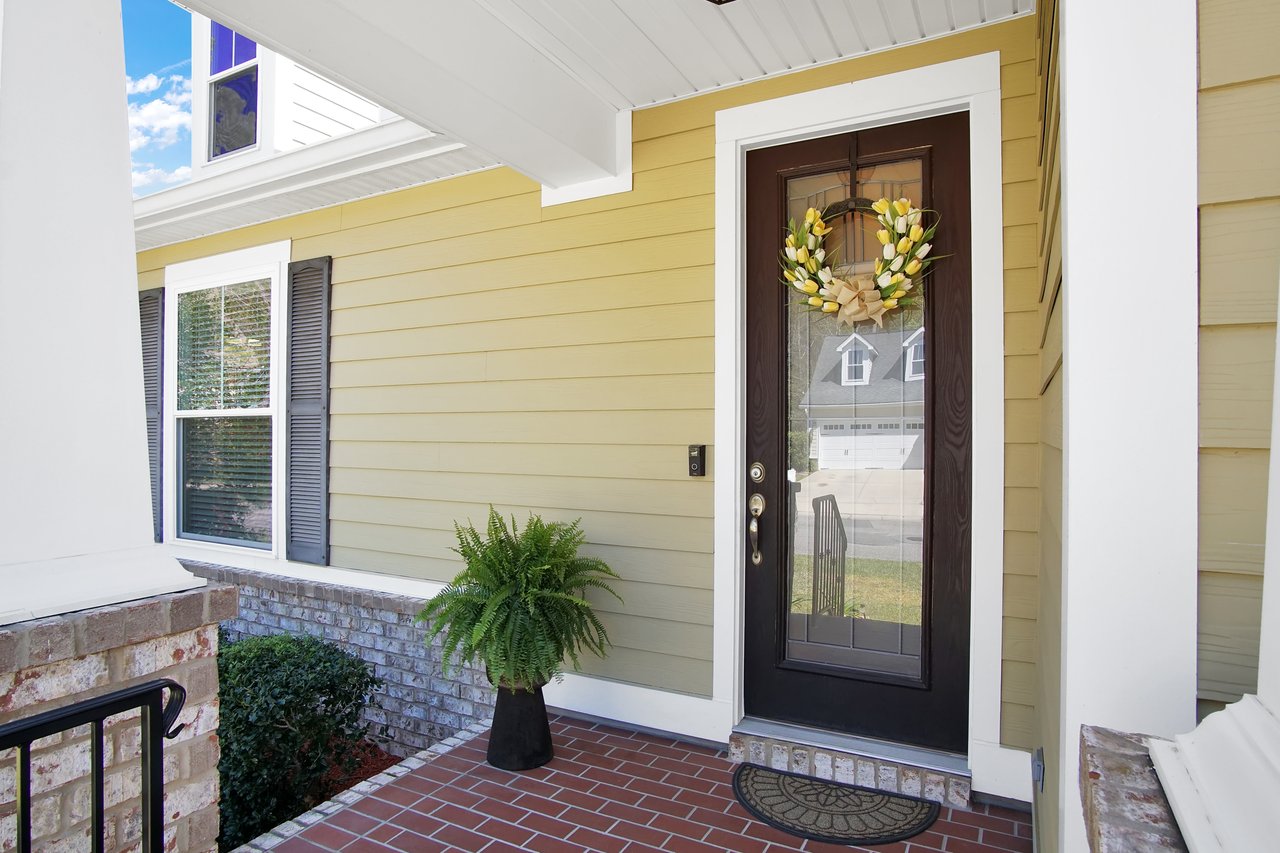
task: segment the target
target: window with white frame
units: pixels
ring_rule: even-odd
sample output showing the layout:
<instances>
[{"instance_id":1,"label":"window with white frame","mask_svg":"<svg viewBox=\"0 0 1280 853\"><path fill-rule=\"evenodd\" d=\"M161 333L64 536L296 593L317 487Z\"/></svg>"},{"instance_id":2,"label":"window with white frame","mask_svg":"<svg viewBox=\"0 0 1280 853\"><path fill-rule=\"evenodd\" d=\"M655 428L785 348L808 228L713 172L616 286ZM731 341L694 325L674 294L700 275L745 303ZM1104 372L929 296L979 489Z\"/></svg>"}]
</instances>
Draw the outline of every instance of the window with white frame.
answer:
<instances>
[{"instance_id":1,"label":"window with white frame","mask_svg":"<svg viewBox=\"0 0 1280 853\"><path fill-rule=\"evenodd\" d=\"M209 160L257 146L258 138L259 73L256 42L216 22L211 22L210 36L209 119Z\"/></svg>"},{"instance_id":2,"label":"window with white frame","mask_svg":"<svg viewBox=\"0 0 1280 853\"><path fill-rule=\"evenodd\" d=\"M923 380L925 373L925 345L924 328L920 327L904 344L904 380L909 381Z\"/></svg>"},{"instance_id":3,"label":"window with white frame","mask_svg":"<svg viewBox=\"0 0 1280 853\"><path fill-rule=\"evenodd\" d=\"M166 269L165 395L167 415L165 471L173 472L166 484L167 538L274 550L279 527L282 431L280 393L283 337L279 328L283 284L290 246L284 242L172 266Z\"/></svg>"},{"instance_id":4,"label":"window with white frame","mask_svg":"<svg viewBox=\"0 0 1280 853\"><path fill-rule=\"evenodd\" d=\"M847 386L868 384L870 380L872 358L869 350L861 346L856 345L850 347L843 352L842 384Z\"/></svg>"}]
</instances>

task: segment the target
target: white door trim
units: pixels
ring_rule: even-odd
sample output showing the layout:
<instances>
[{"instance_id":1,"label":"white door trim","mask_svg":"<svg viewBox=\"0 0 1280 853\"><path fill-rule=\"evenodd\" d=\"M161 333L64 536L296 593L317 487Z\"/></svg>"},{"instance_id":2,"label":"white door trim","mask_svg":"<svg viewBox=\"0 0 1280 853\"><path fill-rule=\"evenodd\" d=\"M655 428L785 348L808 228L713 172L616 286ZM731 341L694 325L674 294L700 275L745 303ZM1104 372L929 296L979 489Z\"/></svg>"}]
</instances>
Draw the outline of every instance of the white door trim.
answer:
<instances>
[{"instance_id":1,"label":"white door trim","mask_svg":"<svg viewBox=\"0 0 1280 853\"><path fill-rule=\"evenodd\" d=\"M973 300L972 599L968 757L975 791L1029 801L1032 793L1028 753L1000 746L1001 632L1003 609L1004 469L1003 250L1000 73L999 54L994 52L720 111L716 117L715 376L715 445L716 449L713 664L713 701L730 712L722 724L724 739L743 715L743 569L745 565L744 332L745 300L745 157L747 150L948 113L969 111L973 287L983 298Z\"/></svg>"}]
</instances>

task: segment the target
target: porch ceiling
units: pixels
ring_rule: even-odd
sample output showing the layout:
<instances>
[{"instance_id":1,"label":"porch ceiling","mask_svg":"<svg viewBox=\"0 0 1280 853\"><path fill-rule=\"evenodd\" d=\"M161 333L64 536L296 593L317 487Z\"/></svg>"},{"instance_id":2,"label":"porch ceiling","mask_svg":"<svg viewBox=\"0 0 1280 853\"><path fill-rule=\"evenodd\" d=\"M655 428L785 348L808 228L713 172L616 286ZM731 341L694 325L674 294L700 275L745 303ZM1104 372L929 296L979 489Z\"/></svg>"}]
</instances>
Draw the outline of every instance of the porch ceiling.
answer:
<instances>
[{"instance_id":1,"label":"porch ceiling","mask_svg":"<svg viewBox=\"0 0 1280 853\"><path fill-rule=\"evenodd\" d=\"M397 0L370 3L361 0L184 0L184 4L232 27L425 127L446 132L552 188L614 177L627 166L620 157L616 113L1004 20L1033 10L1034 0L741 0L718 6L701 0L477 0L444 4Z\"/></svg>"}]
</instances>

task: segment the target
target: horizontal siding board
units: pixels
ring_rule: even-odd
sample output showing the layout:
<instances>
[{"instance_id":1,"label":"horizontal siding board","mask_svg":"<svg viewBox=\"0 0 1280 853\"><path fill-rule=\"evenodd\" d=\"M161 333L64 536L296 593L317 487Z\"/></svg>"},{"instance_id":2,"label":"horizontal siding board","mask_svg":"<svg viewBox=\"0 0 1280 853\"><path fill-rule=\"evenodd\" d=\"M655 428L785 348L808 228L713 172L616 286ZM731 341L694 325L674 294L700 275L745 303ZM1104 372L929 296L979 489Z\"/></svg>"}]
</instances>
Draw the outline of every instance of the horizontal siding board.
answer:
<instances>
[{"instance_id":1,"label":"horizontal siding board","mask_svg":"<svg viewBox=\"0 0 1280 853\"><path fill-rule=\"evenodd\" d=\"M670 340L634 341L546 348L372 359L334 364L331 373L335 388L409 384L416 382L437 384L486 380L501 381L540 378L552 379L580 377L674 375L705 370L712 361L714 341L711 337Z\"/></svg>"},{"instance_id":2,"label":"horizontal siding board","mask_svg":"<svg viewBox=\"0 0 1280 853\"><path fill-rule=\"evenodd\" d=\"M1202 0L1198 3L1199 21L1199 55L1200 87L1207 88L1280 75L1280 52L1274 48L1280 41L1280 5L1271 0Z\"/></svg>"},{"instance_id":3,"label":"horizontal siding board","mask_svg":"<svg viewBox=\"0 0 1280 853\"><path fill-rule=\"evenodd\" d=\"M1229 702L1238 700L1242 694L1256 692L1256 683L1261 613L1262 578L1257 576L1202 572L1199 579L1198 674L1199 696Z\"/></svg>"},{"instance_id":4,"label":"horizontal siding board","mask_svg":"<svg viewBox=\"0 0 1280 853\"><path fill-rule=\"evenodd\" d=\"M1199 456L1199 564L1201 571L1262 574L1266 511L1268 451L1253 449L1201 449Z\"/></svg>"},{"instance_id":5,"label":"horizontal siding board","mask_svg":"<svg viewBox=\"0 0 1280 853\"><path fill-rule=\"evenodd\" d=\"M502 315L510 317L554 316L590 311L678 304L705 301L713 291L713 266L702 266L581 280L530 285L514 282L511 287L496 284L485 290L488 298L478 299L474 292L451 293L430 298L414 297L412 288L405 288L405 301L350 307L334 313L333 326L336 335L386 331L403 328L491 321L499 304Z\"/></svg>"},{"instance_id":6,"label":"horizontal siding board","mask_svg":"<svg viewBox=\"0 0 1280 853\"><path fill-rule=\"evenodd\" d=\"M1261 201L1210 206L1200 209L1200 323L1205 324L1245 324L1275 318L1277 310L1277 289L1280 284L1280 198Z\"/></svg>"},{"instance_id":7,"label":"horizontal siding board","mask_svg":"<svg viewBox=\"0 0 1280 853\"><path fill-rule=\"evenodd\" d=\"M605 444L628 443L669 445L689 442L690 437L710 438L714 419L710 411L633 411L622 419L614 412L577 412L570 418L561 413L534 413L512 412L501 418L486 414L458 413L402 415L344 415L331 417L331 441L413 441L430 439L450 443L473 442L503 442L515 444Z\"/></svg>"},{"instance_id":8,"label":"horizontal siding board","mask_svg":"<svg viewBox=\"0 0 1280 853\"><path fill-rule=\"evenodd\" d=\"M656 541L661 541L659 522L665 516L710 517L712 483L706 480L675 483L576 477L508 476L496 482L493 476L472 473L373 470L333 468L330 491L341 494L430 499L446 498L459 502L481 504L500 501L516 506L576 509L587 505L602 511L630 513L646 517Z\"/></svg>"},{"instance_id":9,"label":"horizontal siding board","mask_svg":"<svg viewBox=\"0 0 1280 853\"><path fill-rule=\"evenodd\" d=\"M1200 445L1206 447L1265 448L1269 446L1276 332L1275 325L1206 326L1201 329L1199 339L1199 382L1200 396L1199 417Z\"/></svg>"},{"instance_id":10,"label":"horizontal siding board","mask_svg":"<svg viewBox=\"0 0 1280 853\"><path fill-rule=\"evenodd\" d=\"M520 444L504 445L424 441L409 442L333 442L331 457L335 466L349 468L471 472L497 475L526 474L557 476L582 475L605 478L687 482L687 445L595 444ZM713 457L708 464L714 474ZM714 447L709 447L709 455L714 457Z\"/></svg>"},{"instance_id":11,"label":"horizontal siding board","mask_svg":"<svg viewBox=\"0 0 1280 853\"><path fill-rule=\"evenodd\" d=\"M1280 146L1275 143L1280 137L1280 78L1271 78L1228 88L1202 92L1199 101L1199 197L1201 205L1280 196Z\"/></svg>"},{"instance_id":12,"label":"horizontal siding board","mask_svg":"<svg viewBox=\"0 0 1280 853\"><path fill-rule=\"evenodd\" d=\"M561 412L651 409L655 410L710 409L713 374L685 374L680 375L497 381L436 385L420 384L366 388L343 388L334 390L331 409L334 414L399 414L457 412Z\"/></svg>"},{"instance_id":13,"label":"horizontal siding board","mask_svg":"<svg viewBox=\"0 0 1280 853\"><path fill-rule=\"evenodd\" d=\"M452 524L469 522L482 527L491 504L507 518L514 516L522 526L532 510L547 521L569 523L580 519L584 531L590 531L590 545L710 554L711 519L664 515L649 517L650 524L642 525L634 514L607 512L589 509L491 503L465 503L452 501L341 494L332 495L330 513L334 524L351 523L362 527L340 528L352 534L338 537L342 544L351 547L370 547L391 542L410 541L415 530L435 531L445 536L434 535L421 543L432 545L434 556L444 556L454 545ZM657 580L651 573L640 579L647 583L668 583L676 587L703 588L701 580L687 577L674 569ZM398 553L428 553L399 546L390 549ZM379 536L370 546L369 536Z\"/></svg>"},{"instance_id":14,"label":"horizontal siding board","mask_svg":"<svg viewBox=\"0 0 1280 853\"><path fill-rule=\"evenodd\" d=\"M467 265L462 279L458 268L452 266L435 269L410 268L381 261L378 255L362 256L362 269L357 270L344 259L335 261L334 281L343 286L335 288L335 307L405 300L405 286L421 288L418 296L445 295L458 292L461 284L476 283L476 290L483 290L482 283L499 282L510 288L515 282L527 285L579 280L704 265L713 255L713 230L708 229L690 230L643 239L626 239L610 245L596 245L523 257L492 257ZM367 281L363 279L386 279L382 281Z\"/></svg>"},{"instance_id":15,"label":"horizontal siding board","mask_svg":"<svg viewBox=\"0 0 1280 853\"><path fill-rule=\"evenodd\" d=\"M665 655L616 647L610 649L608 657L603 660L590 655L581 658L582 672L638 685L658 688L700 697L709 697L711 693L711 661L686 657Z\"/></svg>"},{"instance_id":16,"label":"horizontal siding board","mask_svg":"<svg viewBox=\"0 0 1280 853\"><path fill-rule=\"evenodd\" d=\"M712 303L652 306L546 317L499 317L489 321L440 327L406 328L359 335L334 335L331 357L336 361L524 348L569 346L609 343L619 341L662 340L691 337L704 337L712 332L714 319Z\"/></svg>"},{"instance_id":17,"label":"horizontal siding board","mask_svg":"<svg viewBox=\"0 0 1280 853\"><path fill-rule=\"evenodd\" d=\"M1036 718L1036 707L1006 701L1001 703L1001 744L1030 751L1041 745Z\"/></svg>"}]
</instances>

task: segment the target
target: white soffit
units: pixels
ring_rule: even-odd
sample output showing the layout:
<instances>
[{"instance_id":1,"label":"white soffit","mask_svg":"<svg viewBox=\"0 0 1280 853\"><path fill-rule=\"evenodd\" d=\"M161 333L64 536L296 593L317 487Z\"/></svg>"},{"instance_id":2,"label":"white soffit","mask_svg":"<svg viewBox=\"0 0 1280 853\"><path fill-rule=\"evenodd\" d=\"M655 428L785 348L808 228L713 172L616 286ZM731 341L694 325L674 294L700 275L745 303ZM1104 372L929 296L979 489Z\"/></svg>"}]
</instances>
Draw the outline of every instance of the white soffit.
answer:
<instances>
[{"instance_id":1,"label":"white soffit","mask_svg":"<svg viewBox=\"0 0 1280 853\"><path fill-rule=\"evenodd\" d=\"M282 0L184 0L184 4L233 28L421 126L436 128L553 189L621 177L627 164L619 163L617 114L737 84L944 35L1030 13L1034 0L738 0L720 6L701 0L471 0L448 3L422 3L418 0Z\"/></svg>"},{"instance_id":2,"label":"white soffit","mask_svg":"<svg viewBox=\"0 0 1280 853\"><path fill-rule=\"evenodd\" d=\"M475 0L516 33L565 68L616 110L641 108L745 82L924 40L1016 17L1034 10L1034 0L737 0L718 6L704 0Z\"/></svg>"},{"instance_id":3,"label":"white soffit","mask_svg":"<svg viewBox=\"0 0 1280 853\"><path fill-rule=\"evenodd\" d=\"M134 208L137 249L141 251L359 199L498 165L495 159L442 135L433 133L404 120L396 120L289 152L135 200Z\"/></svg>"}]
</instances>

